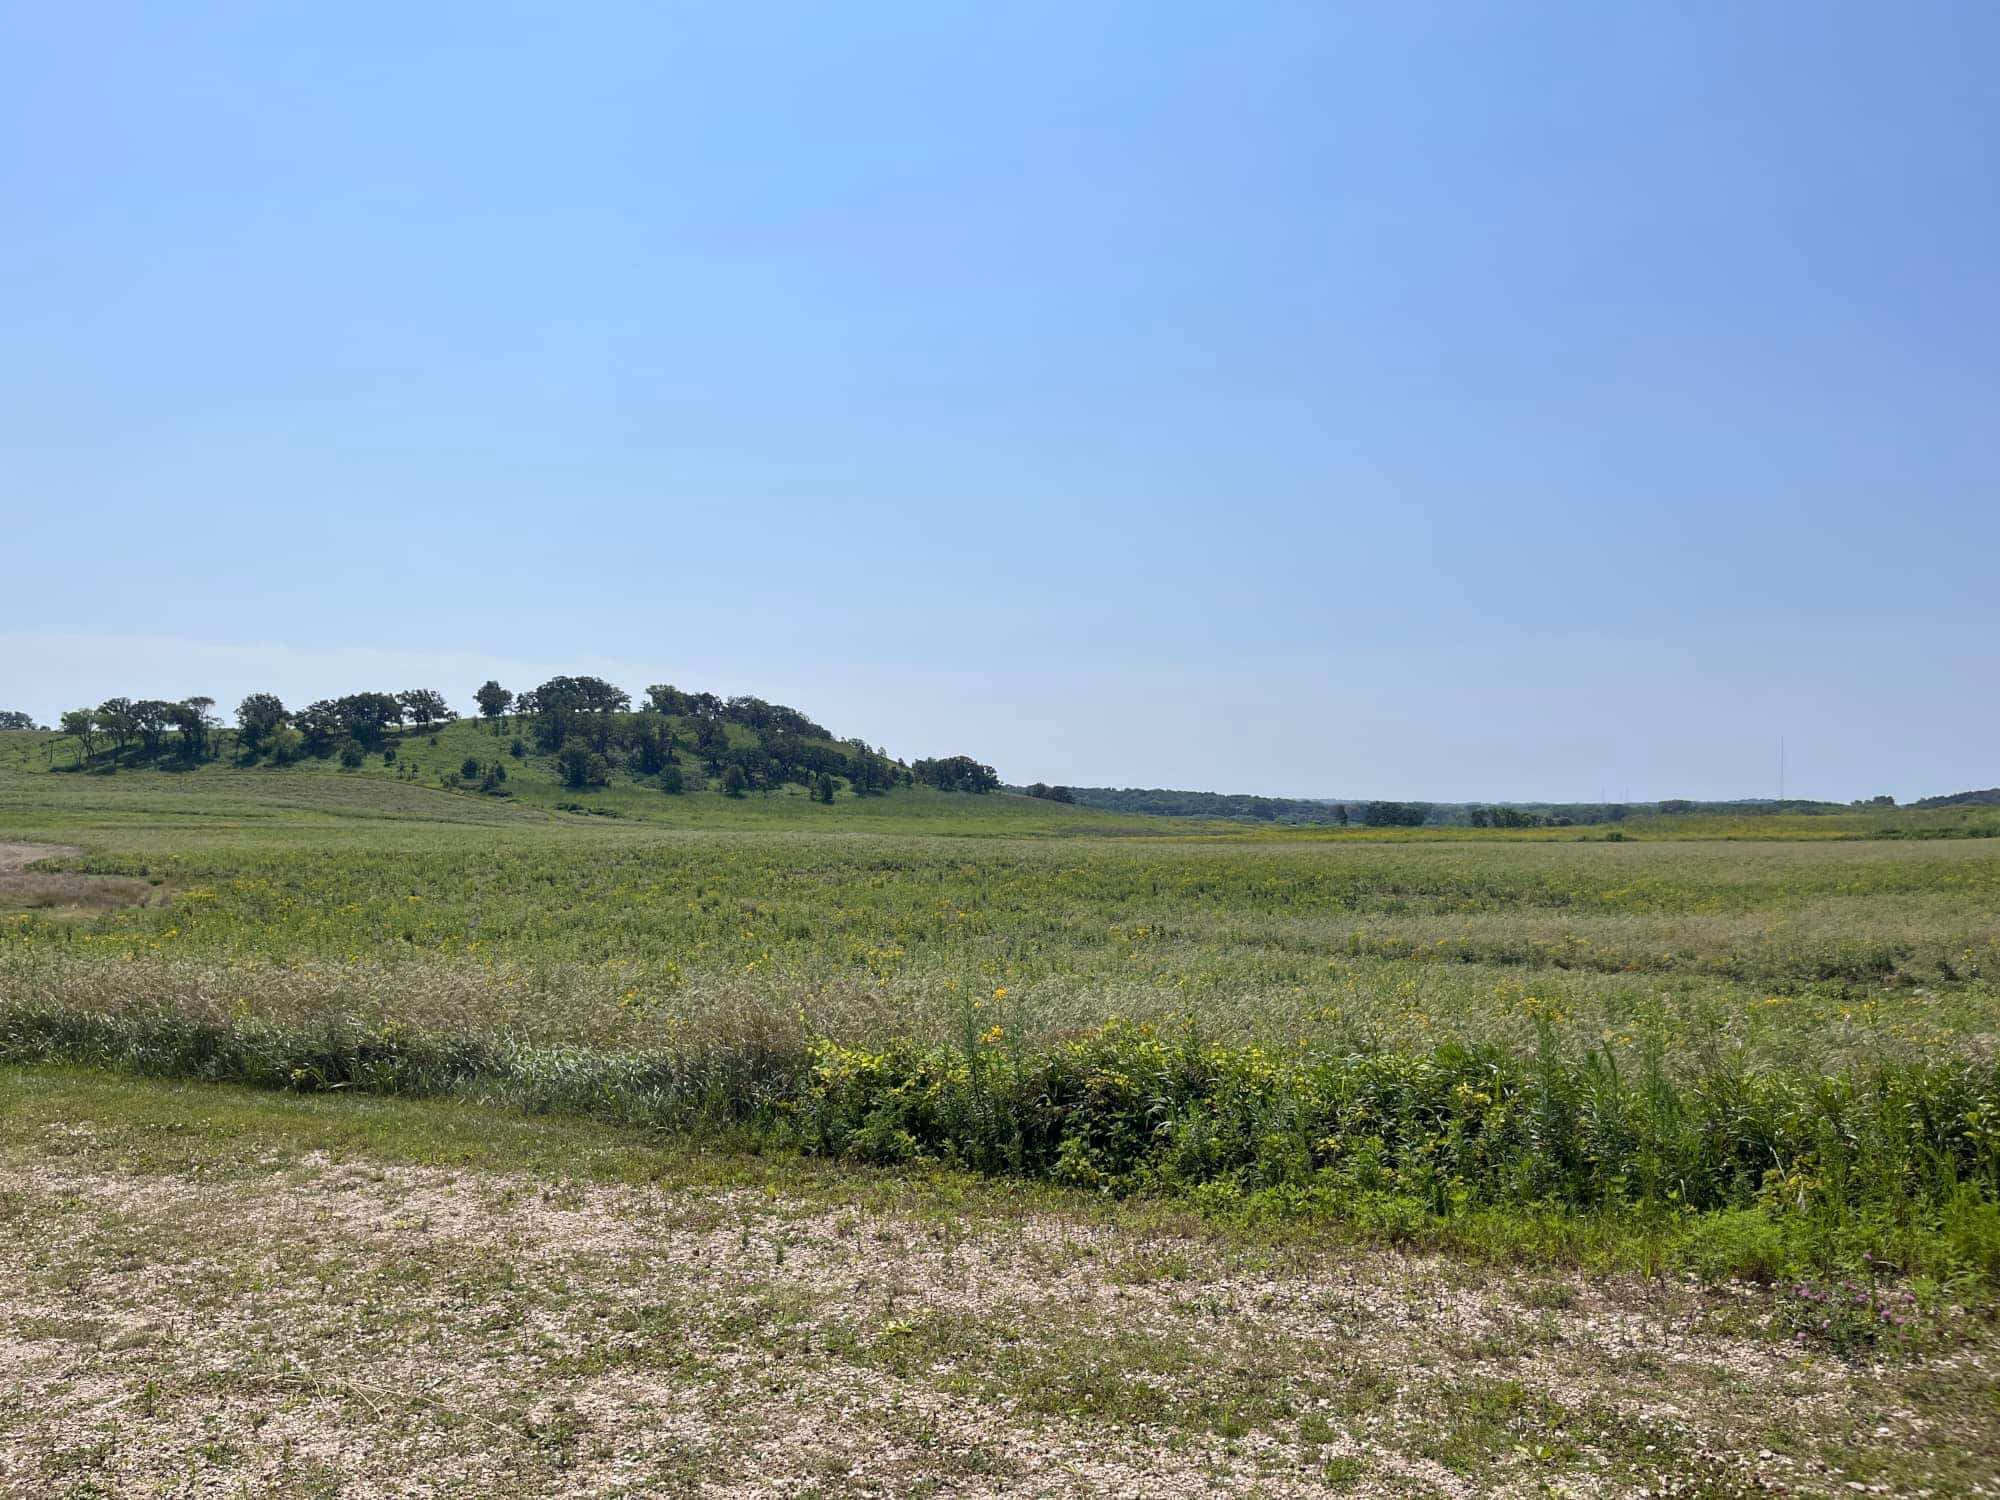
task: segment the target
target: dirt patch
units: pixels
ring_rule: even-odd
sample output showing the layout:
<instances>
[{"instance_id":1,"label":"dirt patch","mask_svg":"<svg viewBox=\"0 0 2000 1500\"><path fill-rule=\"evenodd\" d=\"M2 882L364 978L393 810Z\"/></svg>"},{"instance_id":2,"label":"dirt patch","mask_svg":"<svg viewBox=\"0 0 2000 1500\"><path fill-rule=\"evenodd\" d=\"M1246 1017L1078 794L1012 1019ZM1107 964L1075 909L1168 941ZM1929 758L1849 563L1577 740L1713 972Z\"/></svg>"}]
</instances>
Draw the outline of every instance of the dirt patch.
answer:
<instances>
[{"instance_id":1,"label":"dirt patch","mask_svg":"<svg viewBox=\"0 0 2000 1500\"><path fill-rule=\"evenodd\" d=\"M152 904L160 895L147 881L127 877L39 871L29 867L48 859L76 855L82 851L72 846L0 841L0 911L41 910L65 910L91 912Z\"/></svg>"},{"instance_id":2,"label":"dirt patch","mask_svg":"<svg viewBox=\"0 0 2000 1500\"><path fill-rule=\"evenodd\" d=\"M1273 1252L1040 1216L962 1224L797 1203L769 1190L624 1188L333 1159L239 1160L228 1173L135 1177L73 1153L98 1139L85 1120L48 1129L61 1161L0 1165L0 1197L15 1213L0 1235L0 1376L28 1415L0 1456L0 1492L90 1463L113 1494L147 1474L204 1472L214 1487L299 1495L337 1471L351 1496L408 1496L413 1471L452 1469L491 1495L994 1496L1406 1496L1845 1493L1937 1413L1919 1414L1870 1367L1800 1353L1752 1327L1724 1332L1699 1288L1545 1273L1529 1282L1431 1257L1338 1249ZM1912 1381L1940 1378L1943 1362L1903 1369Z\"/></svg>"},{"instance_id":3,"label":"dirt patch","mask_svg":"<svg viewBox=\"0 0 2000 1500\"><path fill-rule=\"evenodd\" d=\"M82 851L74 846L8 841L0 841L0 875L10 874L47 859L78 854Z\"/></svg>"}]
</instances>

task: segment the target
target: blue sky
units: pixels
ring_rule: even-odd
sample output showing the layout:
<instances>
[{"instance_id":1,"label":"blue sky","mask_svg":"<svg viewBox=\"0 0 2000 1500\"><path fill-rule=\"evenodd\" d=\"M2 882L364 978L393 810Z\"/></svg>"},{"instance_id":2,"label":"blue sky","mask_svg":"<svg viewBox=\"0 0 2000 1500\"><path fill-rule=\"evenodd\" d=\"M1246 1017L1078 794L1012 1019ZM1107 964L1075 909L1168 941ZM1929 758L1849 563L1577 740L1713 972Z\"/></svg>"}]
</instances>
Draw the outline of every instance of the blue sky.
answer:
<instances>
[{"instance_id":1,"label":"blue sky","mask_svg":"<svg viewBox=\"0 0 2000 1500\"><path fill-rule=\"evenodd\" d=\"M464 703L478 680L574 669L775 697L905 754L975 752L1013 779L1438 799L1772 794L1783 739L1793 794L1910 796L2000 782L2000 264L1998 12L1983 5L337 6L16 7L0 29L0 573L0 703L45 715L113 693L307 696L424 681Z\"/></svg>"}]
</instances>

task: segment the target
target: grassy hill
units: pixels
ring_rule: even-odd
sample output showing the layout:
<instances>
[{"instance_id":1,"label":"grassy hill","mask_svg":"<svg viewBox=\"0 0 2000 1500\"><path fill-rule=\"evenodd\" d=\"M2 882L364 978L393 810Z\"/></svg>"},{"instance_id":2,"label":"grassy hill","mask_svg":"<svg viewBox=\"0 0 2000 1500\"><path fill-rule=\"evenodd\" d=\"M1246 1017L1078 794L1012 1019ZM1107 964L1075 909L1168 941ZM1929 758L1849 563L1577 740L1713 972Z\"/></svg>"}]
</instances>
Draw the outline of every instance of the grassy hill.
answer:
<instances>
[{"instance_id":1,"label":"grassy hill","mask_svg":"<svg viewBox=\"0 0 2000 1500\"><path fill-rule=\"evenodd\" d=\"M498 737L480 721L459 720L428 731L391 731L383 748L350 769L335 758L304 757L287 765L239 764L231 755L193 765L124 756L79 763L74 741L46 731L0 731L0 818L51 836L79 826L118 826L136 822L256 822L282 811L287 818L502 824L545 822L624 822L685 828L758 829L812 828L1006 835L1124 834L1158 836L1175 830L1160 820L1129 817L1002 792L978 795L903 785L863 798L842 785L831 804L820 804L802 786L786 785L733 798L710 786L670 796L624 768L612 769L601 787L565 787L553 756L529 751L517 758L510 752L519 725L509 723ZM462 771L467 760L506 769L496 795L480 792ZM738 732L737 741L755 743L755 733Z\"/></svg>"}]
</instances>

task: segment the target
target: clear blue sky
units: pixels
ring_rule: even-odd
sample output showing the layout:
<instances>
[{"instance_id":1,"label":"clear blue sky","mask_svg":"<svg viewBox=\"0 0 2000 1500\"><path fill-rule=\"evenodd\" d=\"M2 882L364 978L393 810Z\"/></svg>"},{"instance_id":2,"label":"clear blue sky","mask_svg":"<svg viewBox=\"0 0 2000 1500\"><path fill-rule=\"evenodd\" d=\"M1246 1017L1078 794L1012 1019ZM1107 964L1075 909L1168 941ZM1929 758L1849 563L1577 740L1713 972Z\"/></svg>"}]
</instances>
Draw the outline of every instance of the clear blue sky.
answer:
<instances>
[{"instance_id":1,"label":"clear blue sky","mask_svg":"<svg viewBox=\"0 0 2000 1500\"><path fill-rule=\"evenodd\" d=\"M1910 796L2000 781L2000 94L2000 11L1988 4L519 6L482 4L14 6L0 29L0 703L46 715L114 693L304 696L433 682L464 706L478 680L572 669L778 698L904 754L975 752L1013 779L1438 799L1772 794L1784 739L1793 794Z\"/></svg>"}]
</instances>

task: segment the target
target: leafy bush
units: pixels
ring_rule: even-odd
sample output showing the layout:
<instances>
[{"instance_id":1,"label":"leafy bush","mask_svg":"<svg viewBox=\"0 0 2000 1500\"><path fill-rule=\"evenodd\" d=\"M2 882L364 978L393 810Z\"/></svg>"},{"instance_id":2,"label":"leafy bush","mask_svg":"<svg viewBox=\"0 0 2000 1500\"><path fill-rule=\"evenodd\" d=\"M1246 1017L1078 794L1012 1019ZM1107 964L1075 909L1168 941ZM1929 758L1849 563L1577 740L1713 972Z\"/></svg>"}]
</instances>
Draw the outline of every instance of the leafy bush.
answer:
<instances>
[{"instance_id":1,"label":"leafy bush","mask_svg":"<svg viewBox=\"0 0 2000 1500\"><path fill-rule=\"evenodd\" d=\"M338 754L339 762L342 767L348 769L359 769L366 761L366 750L359 741L350 739L342 744Z\"/></svg>"}]
</instances>

